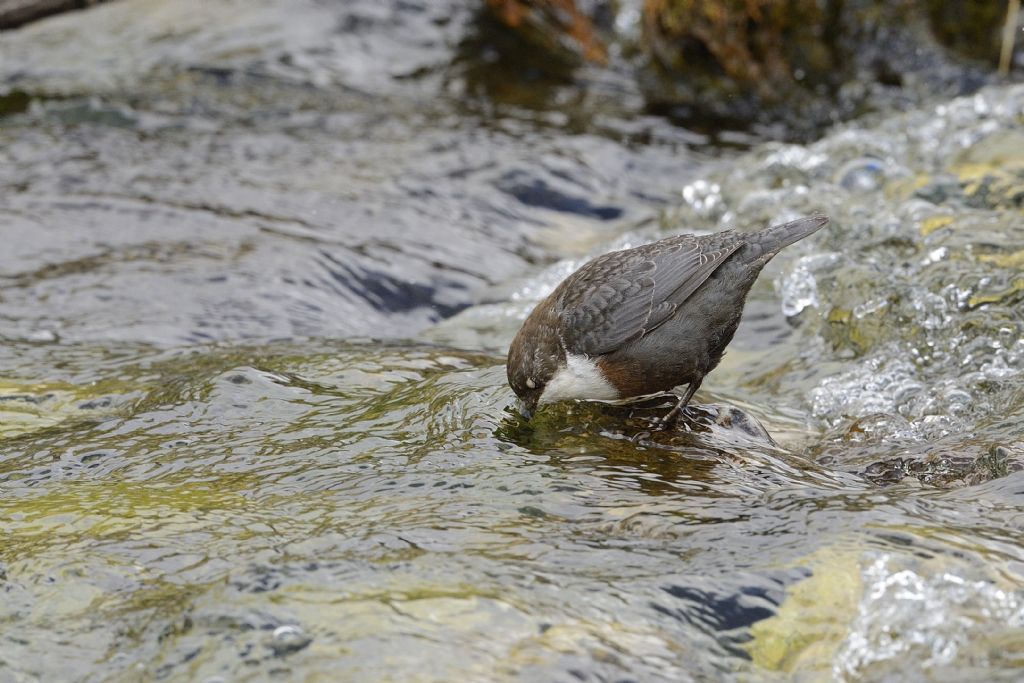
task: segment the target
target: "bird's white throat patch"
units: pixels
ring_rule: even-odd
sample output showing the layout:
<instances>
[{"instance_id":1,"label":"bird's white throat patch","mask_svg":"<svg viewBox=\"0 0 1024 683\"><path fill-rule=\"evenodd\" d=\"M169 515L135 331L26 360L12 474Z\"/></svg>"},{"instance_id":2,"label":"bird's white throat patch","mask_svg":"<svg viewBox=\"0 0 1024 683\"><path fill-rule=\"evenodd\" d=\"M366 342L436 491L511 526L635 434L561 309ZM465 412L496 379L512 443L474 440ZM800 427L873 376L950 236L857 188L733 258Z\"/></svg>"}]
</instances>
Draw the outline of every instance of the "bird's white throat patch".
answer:
<instances>
[{"instance_id":1,"label":"bird's white throat patch","mask_svg":"<svg viewBox=\"0 0 1024 683\"><path fill-rule=\"evenodd\" d=\"M578 399L611 401L619 398L618 391L604 376L595 361L583 355L566 354L566 366L559 367L546 385L539 400L539 404L552 403L565 400Z\"/></svg>"}]
</instances>

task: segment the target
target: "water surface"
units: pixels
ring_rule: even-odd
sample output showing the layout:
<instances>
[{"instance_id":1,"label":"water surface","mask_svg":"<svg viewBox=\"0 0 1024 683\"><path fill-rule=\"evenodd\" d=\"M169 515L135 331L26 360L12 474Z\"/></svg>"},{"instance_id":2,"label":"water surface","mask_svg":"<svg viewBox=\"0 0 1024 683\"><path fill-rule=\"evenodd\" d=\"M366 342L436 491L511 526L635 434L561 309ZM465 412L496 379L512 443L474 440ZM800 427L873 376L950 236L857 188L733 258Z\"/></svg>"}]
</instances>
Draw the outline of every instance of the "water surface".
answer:
<instances>
[{"instance_id":1,"label":"water surface","mask_svg":"<svg viewBox=\"0 0 1024 683\"><path fill-rule=\"evenodd\" d=\"M0 70L32 103L0 120L0 336L0 591L0 680L475 680L700 681L845 680L1016 681L1024 664L1024 426L1021 181L1024 176L1024 91L1015 86L846 126L809 145L765 144L743 153L641 113L628 84L584 70L562 80L542 73L537 88L489 81L471 56L487 33L463 3L221 4L125 0L0 36ZM504 372L504 348L531 305L589 256L683 230L750 229L817 210L833 216L832 226L779 255L754 286L737 340L696 399L703 407L675 431L650 433L650 417L665 409L568 404L545 409L528 425L516 416Z\"/></svg>"}]
</instances>

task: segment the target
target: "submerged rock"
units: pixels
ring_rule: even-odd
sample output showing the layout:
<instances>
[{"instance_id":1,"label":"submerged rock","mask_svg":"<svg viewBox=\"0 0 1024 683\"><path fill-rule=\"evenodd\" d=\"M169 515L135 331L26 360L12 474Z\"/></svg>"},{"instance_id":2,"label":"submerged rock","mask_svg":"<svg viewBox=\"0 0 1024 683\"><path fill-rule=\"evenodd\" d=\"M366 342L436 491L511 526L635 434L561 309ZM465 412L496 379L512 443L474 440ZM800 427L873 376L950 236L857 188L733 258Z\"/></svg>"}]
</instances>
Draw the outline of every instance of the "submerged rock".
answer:
<instances>
[{"instance_id":1,"label":"submerged rock","mask_svg":"<svg viewBox=\"0 0 1024 683\"><path fill-rule=\"evenodd\" d=\"M522 73L508 73L505 80L536 81L535 71L582 85L583 90L598 91L592 84L618 79L620 88L639 88L645 110L717 136L724 127L756 131L762 137L809 140L819 136L828 125L870 112L908 106L969 93L995 80L997 58L1004 47L1011 63L1024 55L1024 45L1005 45L1006 3L1001 0L955 3L920 0L896 3L873 0L755 0L631 0L623 2L556 0L486 0L486 4L521 41L511 49L533 65ZM593 68L557 71L551 64L604 63L606 53L610 67L598 78Z\"/></svg>"}]
</instances>

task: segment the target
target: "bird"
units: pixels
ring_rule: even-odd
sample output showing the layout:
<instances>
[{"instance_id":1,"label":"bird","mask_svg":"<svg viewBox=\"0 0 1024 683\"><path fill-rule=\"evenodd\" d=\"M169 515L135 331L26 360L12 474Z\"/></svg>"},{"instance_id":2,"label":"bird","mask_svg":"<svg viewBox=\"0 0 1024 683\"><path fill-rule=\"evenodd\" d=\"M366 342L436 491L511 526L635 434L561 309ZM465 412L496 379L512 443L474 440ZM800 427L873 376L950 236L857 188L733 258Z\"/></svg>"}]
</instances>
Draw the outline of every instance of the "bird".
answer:
<instances>
[{"instance_id":1,"label":"bird","mask_svg":"<svg viewBox=\"0 0 1024 683\"><path fill-rule=\"evenodd\" d=\"M621 402L660 394L687 386L676 404L660 421L665 426L681 414L707 375L718 365L738 326L747 294L764 266L784 248L815 233L830 221L826 215L816 214L751 233L728 230L702 236L680 234L637 247L610 252L589 261L561 282L527 317L509 347L506 367L508 382L518 398L521 415L530 420L538 406L568 400Z\"/></svg>"}]
</instances>

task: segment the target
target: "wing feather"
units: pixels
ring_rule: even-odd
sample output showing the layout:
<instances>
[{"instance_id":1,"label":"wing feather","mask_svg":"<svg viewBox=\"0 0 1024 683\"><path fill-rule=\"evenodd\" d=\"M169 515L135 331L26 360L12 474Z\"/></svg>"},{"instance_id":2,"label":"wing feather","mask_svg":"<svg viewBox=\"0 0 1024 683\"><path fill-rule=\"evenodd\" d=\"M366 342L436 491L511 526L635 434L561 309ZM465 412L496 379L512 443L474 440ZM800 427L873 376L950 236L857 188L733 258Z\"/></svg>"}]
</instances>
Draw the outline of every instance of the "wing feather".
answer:
<instances>
[{"instance_id":1,"label":"wing feather","mask_svg":"<svg viewBox=\"0 0 1024 683\"><path fill-rule=\"evenodd\" d=\"M719 233L712 248L691 235L677 236L629 250L607 254L592 261L570 277L562 287L563 291L557 302L564 332L563 339L568 352L593 356L609 353L634 340L641 338L668 320L676 311L743 242L739 239L721 239L726 236Z\"/></svg>"}]
</instances>

